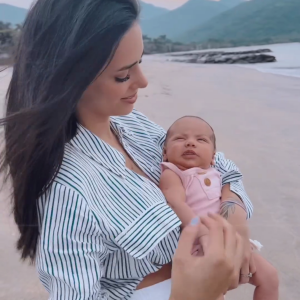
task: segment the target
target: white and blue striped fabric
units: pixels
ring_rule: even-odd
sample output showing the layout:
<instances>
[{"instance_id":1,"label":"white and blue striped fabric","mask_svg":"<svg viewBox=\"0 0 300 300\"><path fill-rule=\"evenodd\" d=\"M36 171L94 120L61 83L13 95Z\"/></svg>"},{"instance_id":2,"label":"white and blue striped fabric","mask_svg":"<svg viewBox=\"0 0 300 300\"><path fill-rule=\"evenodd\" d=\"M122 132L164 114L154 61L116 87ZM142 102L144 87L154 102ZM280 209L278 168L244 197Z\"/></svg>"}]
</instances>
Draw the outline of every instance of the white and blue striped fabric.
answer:
<instances>
[{"instance_id":1,"label":"white and blue striped fabric","mask_svg":"<svg viewBox=\"0 0 300 300\"><path fill-rule=\"evenodd\" d=\"M50 300L111 300L129 299L137 286L145 276L158 270L163 265L171 261L180 235L180 221L168 205L158 186L161 171L162 149L166 133L161 127L148 120L144 115L135 110L129 116L111 118L111 127L125 149L132 158L151 180L145 178L126 168L124 156L80 125L76 136L66 145L64 159L58 174L48 192L39 199L40 236L36 263L40 279L50 294ZM231 189L243 199L250 218L253 208L241 182L241 176L236 166L219 152L216 156L216 167L223 175L223 184L230 183Z\"/></svg>"}]
</instances>

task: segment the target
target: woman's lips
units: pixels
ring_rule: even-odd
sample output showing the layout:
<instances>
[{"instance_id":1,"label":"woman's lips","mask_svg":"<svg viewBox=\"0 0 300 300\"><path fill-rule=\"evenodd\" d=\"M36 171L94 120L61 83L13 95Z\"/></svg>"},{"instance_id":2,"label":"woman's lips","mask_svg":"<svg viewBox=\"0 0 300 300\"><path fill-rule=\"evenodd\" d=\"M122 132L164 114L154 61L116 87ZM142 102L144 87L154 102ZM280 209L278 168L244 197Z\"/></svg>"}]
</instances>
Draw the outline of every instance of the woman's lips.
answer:
<instances>
[{"instance_id":1,"label":"woman's lips","mask_svg":"<svg viewBox=\"0 0 300 300\"><path fill-rule=\"evenodd\" d=\"M136 102L137 98L137 93L134 94L134 95L124 98L120 99L123 101L130 104L134 104Z\"/></svg>"}]
</instances>

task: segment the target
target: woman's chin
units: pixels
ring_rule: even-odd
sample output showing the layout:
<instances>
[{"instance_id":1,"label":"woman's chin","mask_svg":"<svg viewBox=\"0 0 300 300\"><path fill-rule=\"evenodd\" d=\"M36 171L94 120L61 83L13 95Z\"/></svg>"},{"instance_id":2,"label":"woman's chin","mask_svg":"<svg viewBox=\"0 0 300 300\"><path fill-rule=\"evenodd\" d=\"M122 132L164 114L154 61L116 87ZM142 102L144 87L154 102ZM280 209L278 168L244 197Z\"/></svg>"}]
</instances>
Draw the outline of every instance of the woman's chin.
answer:
<instances>
[{"instance_id":1,"label":"woman's chin","mask_svg":"<svg viewBox=\"0 0 300 300\"><path fill-rule=\"evenodd\" d=\"M124 103L123 103L118 110L118 111L113 114L115 116L122 116L130 114L133 111L135 104L130 104L126 103L124 106Z\"/></svg>"}]
</instances>

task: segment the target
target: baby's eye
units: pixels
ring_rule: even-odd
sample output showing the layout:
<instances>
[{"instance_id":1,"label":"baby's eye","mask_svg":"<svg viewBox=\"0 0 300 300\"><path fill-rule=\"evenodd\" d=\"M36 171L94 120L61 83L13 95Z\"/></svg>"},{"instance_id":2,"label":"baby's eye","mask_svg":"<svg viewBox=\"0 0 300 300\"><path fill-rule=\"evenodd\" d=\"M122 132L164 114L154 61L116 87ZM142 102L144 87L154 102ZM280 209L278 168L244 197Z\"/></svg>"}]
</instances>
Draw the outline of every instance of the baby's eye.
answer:
<instances>
[{"instance_id":1,"label":"baby's eye","mask_svg":"<svg viewBox=\"0 0 300 300\"><path fill-rule=\"evenodd\" d=\"M181 137L178 137L174 139L178 141L179 140L183 140L185 139Z\"/></svg>"},{"instance_id":2,"label":"baby's eye","mask_svg":"<svg viewBox=\"0 0 300 300\"><path fill-rule=\"evenodd\" d=\"M206 142L206 139L202 138L199 138L198 141L202 141Z\"/></svg>"}]
</instances>

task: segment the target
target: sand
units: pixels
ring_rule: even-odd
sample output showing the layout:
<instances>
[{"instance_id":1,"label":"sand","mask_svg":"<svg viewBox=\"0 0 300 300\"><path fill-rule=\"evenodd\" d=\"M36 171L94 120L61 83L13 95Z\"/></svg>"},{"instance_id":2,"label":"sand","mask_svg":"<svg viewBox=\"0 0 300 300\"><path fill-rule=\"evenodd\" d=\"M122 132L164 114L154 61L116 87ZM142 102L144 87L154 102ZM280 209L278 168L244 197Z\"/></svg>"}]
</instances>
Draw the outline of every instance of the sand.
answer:
<instances>
[{"instance_id":1,"label":"sand","mask_svg":"<svg viewBox=\"0 0 300 300\"><path fill-rule=\"evenodd\" d=\"M178 117L189 114L201 116L211 123L216 132L218 150L225 152L226 156L237 163L244 175L244 183L255 207L255 212L250 224L253 239L259 240L264 246L262 253L279 271L281 283L280 292L280 300L297 300L300 294L300 175L300 161L299 157L300 139L300 79L261 73L255 70L232 66L213 66L180 64L158 61L148 57L144 59L143 69L150 83L147 89L141 91L137 108L149 117L166 128ZM47 299L47 295L43 290L36 276L35 269L19 261L19 257L14 248L17 235L12 219L9 215L9 204L4 192L1 193L0 210L0 299L19 300L40 300ZM246 285L228 294L227 300L252 300L252 286ZM0 74L0 99L4 97L10 75Z\"/></svg>"}]
</instances>

